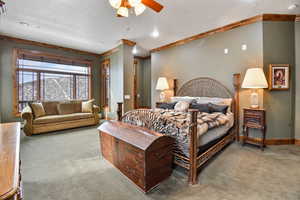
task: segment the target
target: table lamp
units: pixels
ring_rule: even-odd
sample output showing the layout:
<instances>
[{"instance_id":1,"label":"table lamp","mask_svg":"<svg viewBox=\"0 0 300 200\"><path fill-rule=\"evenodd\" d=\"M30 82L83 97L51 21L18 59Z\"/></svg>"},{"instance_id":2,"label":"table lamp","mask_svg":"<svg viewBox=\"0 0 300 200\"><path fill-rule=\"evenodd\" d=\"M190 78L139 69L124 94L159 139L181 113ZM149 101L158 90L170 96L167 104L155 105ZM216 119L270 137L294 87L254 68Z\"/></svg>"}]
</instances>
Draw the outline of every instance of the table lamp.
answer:
<instances>
[{"instance_id":1,"label":"table lamp","mask_svg":"<svg viewBox=\"0 0 300 200\"><path fill-rule=\"evenodd\" d=\"M159 77L158 82L157 80L156 90L160 90L161 91L160 96L160 102L165 102L165 95L166 97L164 90L165 90L169 89L169 85L167 79L164 77Z\"/></svg>"},{"instance_id":2,"label":"table lamp","mask_svg":"<svg viewBox=\"0 0 300 200\"><path fill-rule=\"evenodd\" d=\"M252 89L250 100L251 106L251 108L259 108L259 101L258 96L257 89L264 88L268 88L268 84L264 73L262 69L263 68L251 68L247 70L245 77L242 84L242 88L245 88Z\"/></svg>"}]
</instances>

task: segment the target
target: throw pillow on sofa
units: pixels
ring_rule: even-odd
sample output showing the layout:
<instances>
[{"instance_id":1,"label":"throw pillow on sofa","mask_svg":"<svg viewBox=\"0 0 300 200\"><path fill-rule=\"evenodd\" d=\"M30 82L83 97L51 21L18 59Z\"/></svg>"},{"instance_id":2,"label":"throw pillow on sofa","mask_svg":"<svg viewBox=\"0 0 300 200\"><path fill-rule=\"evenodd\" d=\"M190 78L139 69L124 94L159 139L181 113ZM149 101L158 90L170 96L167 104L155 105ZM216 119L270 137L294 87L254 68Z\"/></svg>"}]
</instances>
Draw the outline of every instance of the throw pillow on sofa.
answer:
<instances>
[{"instance_id":1,"label":"throw pillow on sofa","mask_svg":"<svg viewBox=\"0 0 300 200\"><path fill-rule=\"evenodd\" d=\"M82 104L82 112L85 113L92 113L93 111L93 104L95 100L93 99L88 101L83 101Z\"/></svg>"},{"instance_id":2,"label":"throw pillow on sofa","mask_svg":"<svg viewBox=\"0 0 300 200\"><path fill-rule=\"evenodd\" d=\"M29 103L29 105L32 111L34 119L35 118L41 117L46 115L44 108L42 104L43 103Z\"/></svg>"},{"instance_id":3,"label":"throw pillow on sofa","mask_svg":"<svg viewBox=\"0 0 300 200\"><path fill-rule=\"evenodd\" d=\"M58 113L59 115L63 115L75 113L74 104L71 102L62 102L58 104L57 107Z\"/></svg>"}]
</instances>

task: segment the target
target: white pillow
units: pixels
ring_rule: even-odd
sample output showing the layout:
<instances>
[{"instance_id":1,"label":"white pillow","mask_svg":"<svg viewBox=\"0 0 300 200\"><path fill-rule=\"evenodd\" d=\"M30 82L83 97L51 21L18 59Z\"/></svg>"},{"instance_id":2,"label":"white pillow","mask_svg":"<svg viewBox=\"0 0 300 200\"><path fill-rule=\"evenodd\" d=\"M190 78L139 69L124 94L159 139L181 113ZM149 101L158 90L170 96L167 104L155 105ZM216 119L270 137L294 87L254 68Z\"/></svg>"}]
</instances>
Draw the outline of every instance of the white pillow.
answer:
<instances>
[{"instance_id":1,"label":"white pillow","mask_svg":"<svg viewBox=\"0 0 300 200\"><path fill-rule=\"evenodd\" d=\"M177 102L174 108L175 111L184 112L188 111L189 107L190 104L188 102L184 101L181 101Z\"/></svg>"},{"instance_id":2,"label":"white pillow","mask_svg":"<svg viewBox=\"0 0 300 200\"><path fill-rule=\"evenodd\" d=\"M183 96L173 96L175 97L171 97L171 102L175 102L184 101L190 103L194 100L198 99L196 98L198 97Z\"/></svg>"}]
</instances>

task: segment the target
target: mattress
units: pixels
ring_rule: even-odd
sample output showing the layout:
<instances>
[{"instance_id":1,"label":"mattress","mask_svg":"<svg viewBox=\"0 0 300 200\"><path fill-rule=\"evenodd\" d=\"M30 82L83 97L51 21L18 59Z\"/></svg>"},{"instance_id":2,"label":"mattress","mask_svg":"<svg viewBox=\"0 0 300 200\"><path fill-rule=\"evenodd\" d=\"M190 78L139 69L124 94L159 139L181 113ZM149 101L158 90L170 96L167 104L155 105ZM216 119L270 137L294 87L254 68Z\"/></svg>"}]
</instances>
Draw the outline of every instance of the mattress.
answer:
<instances>
[{"instance_id":1,"label":"mattress","mask_svg":"<svg viewBox=\"0 0 300 200\"><path fill-rule=\"evenodd\" d=\"M226 124L216 128L214 128L208 131L200 136L198 136L198 147L204 146L205 145L212 141L222 137L222 136L226 135L226 134L230 128L234 125L234 117L233 113L228 113L225 115L227 115L229 120Z\"/></svg>"}]
</instances>

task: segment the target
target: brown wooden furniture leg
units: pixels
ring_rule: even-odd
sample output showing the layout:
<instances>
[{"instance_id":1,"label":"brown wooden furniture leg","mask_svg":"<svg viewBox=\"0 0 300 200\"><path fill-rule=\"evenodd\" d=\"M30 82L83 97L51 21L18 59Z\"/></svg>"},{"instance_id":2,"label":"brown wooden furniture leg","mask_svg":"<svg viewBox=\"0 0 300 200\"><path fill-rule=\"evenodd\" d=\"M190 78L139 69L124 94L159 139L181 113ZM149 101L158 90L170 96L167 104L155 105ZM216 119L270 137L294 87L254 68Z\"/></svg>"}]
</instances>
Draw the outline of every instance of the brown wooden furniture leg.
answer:
<instances>
[{"instance_id":1,"label":"brown wooden furniture leg","mask_svg":"<svg viewBox=\"0 0 300 200\"><path fill-rule=\"evenodd\" d=\"M197 118L198 110L191 109L189 111L191 115L191 120L192 124L190 130L190 159L189 157L190 165L188 182L193 185L196 184L197 184Z\"/></svg>"},{"instance_id":2,"label":"brown wooden furniture leg","mask_svg":"<svg viewBox=\"0 0 300 200\"><path fill-rule=\"evenodd\" d=\"M123 103L121 102L116 103L118 104L117 113L117 120L120 121L121 121L123 112Z\"/></svg>"}]
</instances>

